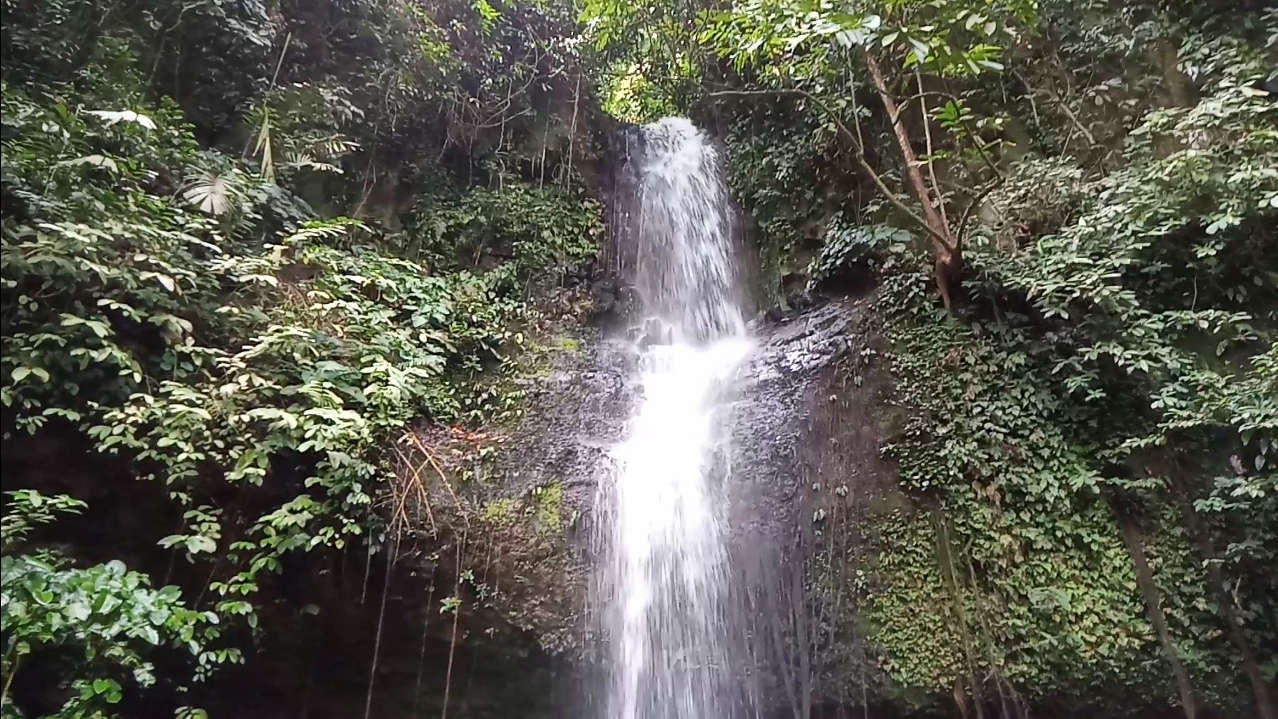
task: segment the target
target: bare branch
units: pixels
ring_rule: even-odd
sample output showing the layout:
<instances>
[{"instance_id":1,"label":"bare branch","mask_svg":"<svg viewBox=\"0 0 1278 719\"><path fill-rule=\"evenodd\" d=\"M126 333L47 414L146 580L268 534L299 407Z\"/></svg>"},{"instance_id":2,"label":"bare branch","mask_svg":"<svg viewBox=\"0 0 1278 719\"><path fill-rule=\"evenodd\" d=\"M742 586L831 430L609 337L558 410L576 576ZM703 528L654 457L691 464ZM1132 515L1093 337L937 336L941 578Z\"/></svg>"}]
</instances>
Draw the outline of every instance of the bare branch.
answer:
<instances>
[{"instance_id":1,"label":"bare branch","mask_svg":"<svg viewBox=\"0 0 1278 719\"><path fill-rule=\"evenodd\" d=\"M902 113L912 102L923 100L929 97L933 97L957 102L957 98L951 93L944 91L927 91L917 93L906 98L900 101L899 109Z\"/></svg>"},{"instance_id":2,"label":"bare branch","mask_svg":"<svg viewBox=\"0 0 1278 719\"><path fill-rule=\"evenodd\" d=\"M960 249L964 245L966 238L966 228L972 214L984 201L989 194L1003 184L1003 175L996 175L995 179L985 186L971 201L965 208L957 228L956 244Z\"/></svg>"}]
</instances>

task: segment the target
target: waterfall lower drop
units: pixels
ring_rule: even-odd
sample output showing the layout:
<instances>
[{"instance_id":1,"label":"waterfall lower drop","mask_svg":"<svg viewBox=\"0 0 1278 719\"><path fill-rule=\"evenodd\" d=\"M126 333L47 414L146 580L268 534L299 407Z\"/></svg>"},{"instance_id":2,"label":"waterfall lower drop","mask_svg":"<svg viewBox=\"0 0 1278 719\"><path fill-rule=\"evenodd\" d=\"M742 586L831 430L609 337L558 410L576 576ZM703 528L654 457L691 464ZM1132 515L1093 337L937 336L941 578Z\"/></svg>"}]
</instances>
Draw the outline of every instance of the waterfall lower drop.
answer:
<instances>
[{"instance_id":1,"label":"waterfall lower drop","mask_svg":"<svg viewBox=\"0 0 1278 719\"><path fill-rule=\"evenodd\" d=\"M732 381L752 349L741 299L743 293L729 202L715 149L691 122L676 117L642 127L643 152L637 167L639 188L634 277L646 314L644 338L639 341L641 398L625 439L613 452L615 472L603 495L608 562L605 568L606 629L609 647L606 719L722 719L733 713L730 636L738 632L726 596L729 580L722 481L726 473L726 438L723 426Z\"/></svg>"}]
</instances>

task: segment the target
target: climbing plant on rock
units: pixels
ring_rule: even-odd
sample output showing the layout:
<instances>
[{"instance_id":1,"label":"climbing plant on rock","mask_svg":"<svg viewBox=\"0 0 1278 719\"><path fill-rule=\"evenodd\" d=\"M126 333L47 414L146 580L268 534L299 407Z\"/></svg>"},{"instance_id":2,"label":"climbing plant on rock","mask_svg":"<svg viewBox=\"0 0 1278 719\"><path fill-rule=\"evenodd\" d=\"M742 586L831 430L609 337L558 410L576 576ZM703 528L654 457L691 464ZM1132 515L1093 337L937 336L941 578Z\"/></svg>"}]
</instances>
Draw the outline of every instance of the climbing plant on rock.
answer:
<instances>
[{"instance_id":1,"label":"climbing plant on rock","mask_svg":"<svg viewBox=\"0 0 1278 719\"><path fill-rule=\"evenodd\" d=\"M961 13L963 4L872 3L860 14L818 5L740 3L717 15L704 39L734 66L709 82L714 121L727 128L735 191L762 232L763 252L811 251L810 289L837 293L849 268L873 273L903 424L886 447L918 512L881 518L884 545L865 610L899 701L948 701L955 682L987 710L1013 698L1049 712L1057 696L1107 697L1096 706L1180 705L1184 713L1270 711L1273 582L1259 567L1273 551L1273 405L1274 269L1265 248L1274 241L1274 104L1263 83L1271 77L1276 15L1258 8L1227 18L1175 3L1154 6L1096 2L1077 13L1073 4L971 6L961 25L919 22L921 48L911 42L910 11ZM963 268L946 318L922 289L939 252L923 209L928 203L960 235ZM953 636L923 631L900 608L923 606L953 619ZM897 130L903 130L930 203L913 190ZM970 57L976 68L944 70L953 44L988 55ZM898 112L887 112L865 55L877 61Z\"/></svg>"}]
</instances>

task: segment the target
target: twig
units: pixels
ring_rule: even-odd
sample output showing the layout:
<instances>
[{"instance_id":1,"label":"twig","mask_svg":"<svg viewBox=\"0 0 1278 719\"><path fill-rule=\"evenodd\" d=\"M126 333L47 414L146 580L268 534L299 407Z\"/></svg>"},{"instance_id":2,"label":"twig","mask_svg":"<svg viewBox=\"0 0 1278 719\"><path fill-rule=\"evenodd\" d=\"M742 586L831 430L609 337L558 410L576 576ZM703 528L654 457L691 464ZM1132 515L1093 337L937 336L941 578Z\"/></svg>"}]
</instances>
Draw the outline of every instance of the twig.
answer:
<instances>
[{"instance_id":1,"label":"twig","mask_svg":"<svg viewBox=\"0 0 1278 719\"><path fill-rule=\"evenodd\" d=\"M378 618L378 625L375 633L374 654L370 670L364 715L364 719L370 719L374 685L379 656L384 624L385 614L390 581L395 555L398 550L398 542L389 551L386 561L386 570Z\"/></svg>"},{"instance_id":2,"label":"twig","mask_svg":"<svg viewBox=\"0 0 1278 719\"><path fill-rule=\"evenodd\" d=\"M957 98L952 93L945 91L920 91L920 92L910 96L900 101L899 105L899 109L902 113L912 103L917 100L922 100L928 97L936 97L957 102Z\"/></svg>"},{"instance_id":3,"label":"twig","mask_svg":"<svg viewBox=\"0 0 1278 719\"><path fill-rule=\"evenodd\" d=\"M152 88L159 65L163 56L163 51L168 39L168 33L179 26L183 16L193 5L184 5L178 14L172 25L161 30L160 35L160 41L157 47L156 56L146 82L145 87Z\"/></svg>"},{"instance_id":4,"label":"twig","mask_svg":"<svg viewBox=\"0 0 1278 719\"><path fill-rule=\"evenodd\" d=\"M578 110L580 98L581 73L579 71L574 94L574 98L573 111L569 134L569 147L567 165L567 171L565 174L564 188L567 189L571 182L575 135L577 127Z\"/></svg>"},{"instance_id":5,"label":"twig","mask_svg":"<svg viewBox=\"0 0 1278 719\"><path fill-rule=\"evenodd\" d=\"M1023 75L1014 69L1012 73L1022 84L1026 90L1025 95L1030 104L1033 117L1036 125L1041 128L1042 123L1034 96L1037 92L1029 83Z\"/></svg>"},{"instance_id":6,"label":"twig","mask_svg":"<svg viewBox=\"0 0 1278 719\"><path fill-rule=\"evenodd\" d=\"M368 550L366 558L366 567L363 584L362 583L360 602L361 606L365 602L367 593L368 581L371 574L371 561L375 551L373 543L370 541L368 544Z\"/></svg>"},{"instance_id":7,"label":"twig","mask_svg":"<svg viewBox=\"0 0 1278 719\"><path fill-rule=\"evenodd\" d=\"M972 214L980 205L992 191L996 189L1003 184L1003 179L1002 175L997 175L994 180L984 187L972 200L965 208L957 228L956 244L961 248L966 240L966 228Z\"/></svg>"},{"instance_id":8,"label":"twig","mask_svg":"<svg viewBox=\"0 0 1278 719\"><path fill-rule=\"evenodd\" d=\"M401 460L412 474L411 480L419 496L419 500L426 512L431 526L432 533L436 533L438 529L430 505L428 496L422 484L420 472L404 452L396 445L395 450ZM400 516L405 525L408 521L405 511L408 495L407 488L400 491L399 503L393 515L398 523Z\"/></svg>"},{"instance_id":9,"label":"twig","mask_svg":"<svg viewBox=\"0 0 1278 719\"><path fill-rule=\"evenodd\" d=\"M433 453L424 444L416 434L411 434L410 436L419 449L438 474L444 485L452 497L468 532L470 528L468 514L447 478L446 474L435 458Z\"/></svg>"},{"instance_id":10,"label":"twig","mask_svg":"<svg viewBox=\"0 0 1278 719\"><path fill-rule=\"evenodd\" d=\"M3 689L0 693L0 706L3 706L7 702L11 687L18 670L22 657L21 653L15 657L8 677L5 681Z\"/></svg>"},{"instance_id":11,"label":"twig","mask_svg":"<svg viewBox=\"0 0 1278 719\"><path fill-rule=\"evenodd\" d=\"M430 617L432 612L433 598L435 587L433 569L426 605L426 615L424 620L420 653L415 685L413 705L411 713L412 719L418 719L418 705L420 694L420 689L423 676Z\"/></svg>"},{"instance_id":12,"label":"twig","mask_svg":"<svg viewBox=\"0 0 1278 719\"><path fill-rule=\"evenodd\" d=\"M441 719L446 719L449 700L457 639L459 619L461 610L460 597L462 582L461 568L462 564L461 557L467 534L463 533L456 552L456 579L454 593L454 597L458 601L453 607L454 615L450 643L449 659L446 671L446 681L441 712Z\"/></svg>"},{"instance_id":13,"label":"twig","mask_svg":"<svg viewBox=\"0 0 1278 719\"><path fill-rule=\"evenodd\" d=\"M927 161L930 180L942 221L947 227L949 224L944 199L944 195L938 183L935 170L933 138L930 128L930 119L926 102L926 94L923 89L923 81L918 64L915 68L916 80L920 91L918 96L921 108L921 117L925 135L928 159Z\"/></svg>"},{"instance_id":14,"label":"twig","mask_svg":"<svg viewBox=\"0 0 1278 719\"><path fill-rule=\"evenodd\" d=\"M1065 96L1049 87L1042 90L1049 99L1053 100L1061 111L1070 122L1073 128L1080 132L1093 148L1096 144L1096 140L1094 135L1080 120L1070 108L1066 100ZM1036 92L1019 72L1015 74L1027 88L1031 103L1033 103L1033 96ZM1068 73L1064 73L1066 87L1068 94L1073 95L1073 87L1069 79ZM1037 120L1037 110L1034 106L1035 115ZM1089 85L1094 74L1088 80ZM1074 131L1070 131L1071 138Z\"/></svg>"},{"instance_id":15,"label":"twig","mask_svg":"<svg viewBox=\"0 0 1278 719\"><path fill-rule=\"evenodd\" d=\"M274 89L281 69L284 58L291 43L292 30L287 35L279 57L270 83L263 97L267 98ZM242 161L247 159L249 151L253 141L253 135L250 136L242 154Z\"/></svg>"}]
</instances>

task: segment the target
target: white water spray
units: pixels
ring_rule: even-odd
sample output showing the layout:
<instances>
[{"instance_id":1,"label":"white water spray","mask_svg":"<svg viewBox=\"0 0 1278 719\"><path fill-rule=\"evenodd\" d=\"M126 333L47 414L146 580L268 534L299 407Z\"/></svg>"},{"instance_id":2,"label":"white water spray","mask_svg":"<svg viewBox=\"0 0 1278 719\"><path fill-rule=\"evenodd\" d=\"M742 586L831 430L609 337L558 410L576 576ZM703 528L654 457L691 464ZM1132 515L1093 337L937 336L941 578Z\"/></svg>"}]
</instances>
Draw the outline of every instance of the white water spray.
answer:
<instances>
[{"instance_id":1,"label":"white water spray","mask_svg":"<svg viewBox=\"0 0 1278 719\"><path fill-rule=\"evenodd\" d=\"M643 128L644 149L639 168L640 190L635 281L647 316L640 366L642 397L625 439L613 452L617 473L604 498L609 561L605 579L610 656L606 719L725 719L731 712L731 660L727 650L730 618L726 600L728 574L722 489L727 454L723 422L731 381L752 349L741 302L742 286L731 227L731 211L715 150L688 120L669 118Z\"/></svg>"}]
</instances>

